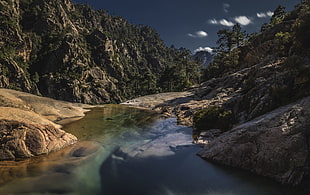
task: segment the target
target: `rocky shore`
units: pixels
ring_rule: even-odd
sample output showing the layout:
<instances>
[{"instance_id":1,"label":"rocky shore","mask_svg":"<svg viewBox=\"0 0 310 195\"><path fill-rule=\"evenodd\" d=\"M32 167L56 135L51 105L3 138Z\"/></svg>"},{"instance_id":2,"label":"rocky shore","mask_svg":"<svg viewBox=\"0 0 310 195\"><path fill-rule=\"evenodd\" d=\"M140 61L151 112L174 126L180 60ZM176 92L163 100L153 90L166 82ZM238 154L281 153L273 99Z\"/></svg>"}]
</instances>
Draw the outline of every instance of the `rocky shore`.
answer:
<instances>
[{"instance_id":1,"label":"rocky shore","mask_svg":"<svg viewBox=\"0 0 310 195\"><path fill-rule=\"evenodd\" d=\"M180 125L193 126L194 132L197 136L195 142L203 147L202 151L198 154L203 158L217 163L248 170L262 176L266 176L284 184L298 185L307 177L309 168L309 157L310 101L310 97L292 98L291 103L283 103L279 101L285 99L287 94L282 94L278 91L288 90L286 82L288 78L294 79L290 72L283 65L284 59L271 62L263 62L250 68L245 68L234 73L228 74L222 77L210 80L190 89L186 92L166 93L142 97L123 103L128 105L149 108L170 116L176 116ZM218 106L233 113L234 118L234 122L229 130L221 130L220 128L210 129L196 129L193 123L193 119L197 111L207 109L213 106ZM276 87L274 83L278 83Z\"/></svg>"},{"instance_id":2,"label":"rocky shore","mask_svg":"<svg viewBox=\"0 0 310 195\"><path fill-rule=\"evenodd\" d=\"M76 142L77 138L73 135L61 130L61 125L81 118L90 106L81 104L76 104L54 100L8 89L0 89L0 144L0 160L15 160L49 153L63 148Z\"/></svg>"}]
</instances>

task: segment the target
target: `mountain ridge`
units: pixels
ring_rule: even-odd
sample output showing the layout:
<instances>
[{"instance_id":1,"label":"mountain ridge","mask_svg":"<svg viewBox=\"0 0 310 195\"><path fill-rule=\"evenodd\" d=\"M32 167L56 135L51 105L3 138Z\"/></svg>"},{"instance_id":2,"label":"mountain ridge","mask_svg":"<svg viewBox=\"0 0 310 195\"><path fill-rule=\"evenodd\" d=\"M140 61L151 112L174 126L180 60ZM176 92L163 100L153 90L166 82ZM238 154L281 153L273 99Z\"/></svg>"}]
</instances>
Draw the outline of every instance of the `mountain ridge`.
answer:
<instances>
[{"instance_id":1,"label":"mountain ridge","mask_svg":"<svg viewBox=\"0 0 310 195\"><path fill-rule=\"evenodd\" d=\"M8 1L0 1L0 11L1 21L4 28L0 30L1 45L0 56L1 70L0 86L24 91L67 101L97 104L118 102L138 96L171 90L182 90L189 85L185 83L177 84L171 89L171 83L174 79L166 78L162 76L170 67L178 71L176 77L182 77L192 84L197 82L196 75L200 75L198 71L184 68L180 64L181 59L184 64L196 64L188 57L190 52L165 46L159 35L151 27L143 25L132 25L122 18L117 16L112 16L103 10L95 10L86 5L74 4L69 0L61 0L53 1L45 0L41 1L37 0L10 0Z\"/></svg>"}]
</instances>

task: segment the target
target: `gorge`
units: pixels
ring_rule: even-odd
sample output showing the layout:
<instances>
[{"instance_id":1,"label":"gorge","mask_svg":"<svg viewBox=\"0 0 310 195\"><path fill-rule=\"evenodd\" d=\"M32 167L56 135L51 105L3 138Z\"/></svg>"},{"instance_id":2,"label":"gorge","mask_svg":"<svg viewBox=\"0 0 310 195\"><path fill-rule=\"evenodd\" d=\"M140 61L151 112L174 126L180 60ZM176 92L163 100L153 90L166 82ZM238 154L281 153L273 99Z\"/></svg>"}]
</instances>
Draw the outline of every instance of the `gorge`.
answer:
<instances>
[{"instance_id":1,"label":"gorge","mask_svg":"<svg viewBox=\"0 0 310 195\"><path fill-rule=\"evenodd\" d=\"M211 63L203 71L187 49L166 47L155 30L148 26L131 24L121 17L112 16L103 10L95 10L86 5L75 4L68 0L9 0L0 2L0 143L1 176L0 193L77 194L123 193L128 190L134 193L162 194L181 193L189 194L193 193L290 194L294 193L307 194L309 178L310 80L310 50L309 46L310 20L310 2L306 0L297 5L293 11L287 13L279 6L269 24L265 24L259 33L255 33L241 40L236 41L236 32L240 34L240 25L219 32L219 45ZM163 173L170 172L157 187L148 185L164 178ZM149 177L142 186L137 188L137 183L141 183L145 177ZM45 179L57 184L49 186ZM249 184L238 189L240 183ZM125 105L107 105L121 102ZM224 166L238 168L233 170ZM207 161L200 159L195 153ZM177 177L181 179L172 182ZM125 185L131 179L132 183ZM119 189L119 184L125 188Z\"/></svg>"}]
</instances>

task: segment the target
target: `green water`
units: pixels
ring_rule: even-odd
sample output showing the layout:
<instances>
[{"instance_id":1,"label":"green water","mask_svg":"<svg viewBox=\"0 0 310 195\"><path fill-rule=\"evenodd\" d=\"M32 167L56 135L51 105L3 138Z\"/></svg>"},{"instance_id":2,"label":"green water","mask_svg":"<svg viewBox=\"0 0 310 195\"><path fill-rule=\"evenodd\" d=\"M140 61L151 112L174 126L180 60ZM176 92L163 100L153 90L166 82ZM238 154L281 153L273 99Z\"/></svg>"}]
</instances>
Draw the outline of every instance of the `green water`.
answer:
<instances>
[{"instance_id":1,"label":"green water","mask_svg":"<svg viewBox=\"0 0 310 195\"><path fill-rule=\"evenodd\" d=\"M0 162L0 194L83 194L113 194L143 195L154 194L162 195L179 194L259 194L308 194L302 190L282 186L265 178L259 177L246 172L216 165L203 160L195 155L201 148L192 144L191 128L176 125L176 118L162 119L154 112L118 105L108 105L103 107L94 109L86 114L85 118L64 127L65 130L77 136L80 142L57 152L19 162Z\"/></svg>"}]
</instances>

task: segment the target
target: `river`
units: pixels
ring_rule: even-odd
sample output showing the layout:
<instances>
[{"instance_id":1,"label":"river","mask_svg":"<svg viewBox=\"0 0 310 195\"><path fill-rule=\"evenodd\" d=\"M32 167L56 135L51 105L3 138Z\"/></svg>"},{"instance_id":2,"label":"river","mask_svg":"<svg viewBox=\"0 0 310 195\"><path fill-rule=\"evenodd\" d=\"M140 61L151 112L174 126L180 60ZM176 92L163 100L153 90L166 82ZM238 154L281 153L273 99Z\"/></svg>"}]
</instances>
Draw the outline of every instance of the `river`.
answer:
<instances>
[{"instance_id":1,"label":"river","mask_svg":"<svg viewBox=\"0 0 310 195\"><path fill-rule=\"evenodd\" d=\"M169 195L173 194L180 195L227 194L231 195L238 194L306 194L302 191L297 189L282 186L268 179L254 175L248 172L216 165L201 159L195 154L202 148L192 143L191 128L176 125L176 118L162 119L156 112L119 105L107 105L92 109L83 119L64 126L65 130L79 137L79 142L60 151L26 160L13 162L0 162L0 194L45 194L64 194L68 195L81 194L90 195L94 194L123 195Z\"/></svg>"}]
</instances>

